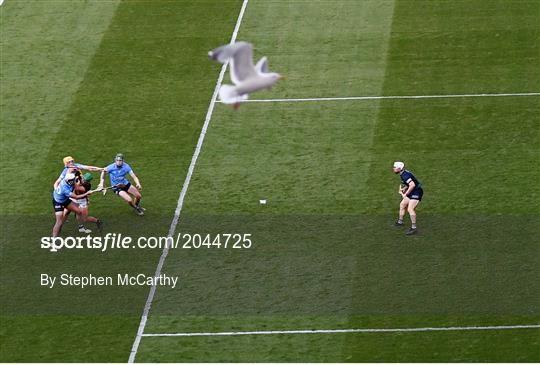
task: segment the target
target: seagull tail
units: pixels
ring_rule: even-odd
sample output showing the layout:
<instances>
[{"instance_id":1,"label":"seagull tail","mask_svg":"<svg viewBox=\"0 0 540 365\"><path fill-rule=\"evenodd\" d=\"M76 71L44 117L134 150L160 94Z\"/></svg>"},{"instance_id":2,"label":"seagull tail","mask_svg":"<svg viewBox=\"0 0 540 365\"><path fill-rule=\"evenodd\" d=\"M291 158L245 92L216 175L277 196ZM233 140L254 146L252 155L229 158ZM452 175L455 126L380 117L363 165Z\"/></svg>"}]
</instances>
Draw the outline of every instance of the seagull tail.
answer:
<instances>
[{"instance_id":1,"label":"seagull tail","mask_svg":"<svg viewBox=\"0 0 540 365\"><path fill-rule=\"evenodd\" d=\"M219 91L219 96L221 101L226 104L234 104L245 100L248 99L248 95L246 94L241 95L237 93L237 88L231 85L222 85Z\"/></svg>"}]
</instances>

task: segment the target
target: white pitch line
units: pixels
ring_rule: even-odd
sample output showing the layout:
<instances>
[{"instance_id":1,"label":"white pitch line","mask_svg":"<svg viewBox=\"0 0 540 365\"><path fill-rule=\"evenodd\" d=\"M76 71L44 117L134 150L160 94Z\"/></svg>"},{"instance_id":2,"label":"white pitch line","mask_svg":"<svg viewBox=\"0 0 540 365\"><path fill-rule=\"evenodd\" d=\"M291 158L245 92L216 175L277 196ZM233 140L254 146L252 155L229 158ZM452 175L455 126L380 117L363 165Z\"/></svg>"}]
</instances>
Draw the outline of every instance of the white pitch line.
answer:
<instances>
[{"instance_id":1,"label":"white pitch line","mask_svg":"<svg viewBox=\"0 0 540 365\"><path fill-rule=\"evenodd\" d=\"M486 330L501 330L524 329L533 329L540 328L540 324L534 324L532 325L512 325L490 326L447 327L431 327L409 328L375 328L355 329L301 330L286 330L264 331L250 331L228 332L172 333L166 333L144 334L143 337L181 337L214 336L231 336L254 335L296 334L320 334L343 333L356 333L407 332L422 332L445 331L463 331Z\"/></svg>"},{"instance_id":2,"label":"white pitch line","mask_svg":"<svg viewBox=\"0 0 540 365\"><path fill-rule=\"evenodd\" d=\"M466 98L489 97L507 97L530 96L540 96L540 92L529 92L525 93L491 93L471 94L423 95L406 95L384 96L361 96L339 97L304 98L292 98L270 99L257 99L241 101L244 103L261 103L284 102L302 102L325 101L337 101L360 100L373 100L396 99L433 99L456 98ZM216 102L221 103L221 100Z\"/></svg>"},{"instance_id":3,"label":"white pitch line","mask_svg":"<svg viewBox=\"0 0 540 365\"><path fill-rule=\"evenodd\" d=\"M169 229L168 236L172 237L176 229L185 198L192 175L202 147L204 140L213 112L217 97L228 63L224 63L222 67L209 105L204 123L183 185L177 203L174 216ZM144 331L153 300L156 290L156 284L151 286L147 299L135 339L133 343L128 362L132 364L135 360L141 339L144 335ZM234 43L236 39L245 10L249 0L244 0L231 38L230 43ZM168 244L163 250L156 268L154 277L159 277L169 250Z\"/></svg>"}]
</instances>

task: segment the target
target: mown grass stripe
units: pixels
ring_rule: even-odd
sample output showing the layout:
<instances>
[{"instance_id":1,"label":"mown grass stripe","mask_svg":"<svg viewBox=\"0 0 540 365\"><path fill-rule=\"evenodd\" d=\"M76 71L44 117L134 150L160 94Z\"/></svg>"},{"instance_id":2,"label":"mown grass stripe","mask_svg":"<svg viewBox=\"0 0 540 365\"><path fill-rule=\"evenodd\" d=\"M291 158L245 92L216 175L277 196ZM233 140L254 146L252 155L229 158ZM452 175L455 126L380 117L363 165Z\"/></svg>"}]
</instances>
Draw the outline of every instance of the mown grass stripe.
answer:
<instances>
[{"instance_id":1,"label":"mown grass stripe","mask_svg":"<svg viewBox=\"0 0 540 365\"><path fill-rule=\"evenodd\" d=\"M212 115L217 97L228 63L225 63L221 68L208 109L206 115L204 123L193 155L187 172L186 177L179 196L173 219L169 228L168 237L172 237L177 227L184 201L194 169L198 159ZM143 311L137 332L128 361L130 363L134 363L142 336L144 335L144 331L157 287L154 283L150 289ZM242 6L235 25L231 38L230 43L234 43L237 37L238 32L249 0L243 0ZM156 278L160 276L164 263L169 251L169 247L165 246L159 259L154 275Z\"/></svg>"}]
</instances>

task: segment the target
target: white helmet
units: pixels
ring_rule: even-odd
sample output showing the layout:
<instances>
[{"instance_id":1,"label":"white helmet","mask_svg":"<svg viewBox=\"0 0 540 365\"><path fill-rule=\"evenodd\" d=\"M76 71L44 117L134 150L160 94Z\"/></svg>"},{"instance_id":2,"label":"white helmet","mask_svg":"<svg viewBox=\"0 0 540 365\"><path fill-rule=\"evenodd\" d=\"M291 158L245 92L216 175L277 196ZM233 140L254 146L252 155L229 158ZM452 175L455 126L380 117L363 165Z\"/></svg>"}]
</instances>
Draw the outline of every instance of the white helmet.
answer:
<instances>
[{"instance_id":1,"label":"white helmet","mask_svg":"<svg viewBox=\"0 0 540 365\"><path fill-rule=\"evenodd\" d=\"M393 167L396 168L403 169L405 165L404 164L404 163L400 161L396 161L395 163L394 161Z\"/></svg>"},{"instance_id":2,"label":"white helmet","mask_svg":"<svg viewBox=\"0 0 540 365\"><path fill-rule=\"evenodd\" d=\"M72 185L74 183L76 176L74 173L67 173L65 176L64 180L70 185Z\"/></svg>"}]
</instances>

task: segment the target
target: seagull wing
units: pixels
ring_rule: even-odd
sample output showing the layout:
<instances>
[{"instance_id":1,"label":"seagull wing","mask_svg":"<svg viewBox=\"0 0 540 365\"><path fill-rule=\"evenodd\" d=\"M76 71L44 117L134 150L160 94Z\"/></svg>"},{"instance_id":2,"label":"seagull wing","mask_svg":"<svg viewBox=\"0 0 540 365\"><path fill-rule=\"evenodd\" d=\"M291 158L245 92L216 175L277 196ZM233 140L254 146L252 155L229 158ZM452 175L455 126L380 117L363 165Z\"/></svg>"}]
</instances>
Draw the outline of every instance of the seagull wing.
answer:
<instances>
[{"instance_id":1,"label":"seagull wing","mask_svg":"<svg viewBox=\"0 0 540 365\"><path fill-rule=\"evenodd\" d=\"M253 48L251 44L246 42L239 42L230 46L235 48L231 58L230 73L231 79L235 84L239 84L245 80L258 75L253 64Z\"/></svg>"},{"instance_id":2,"label":"seagull wing","mask_svg":"<svg viewBox=\"0 0 540 365\"><path fill-rule=\"evenodd\" d=\"M255 66L256 71L259 73L267 73L269 72L268 61L267 57L265 56L259 60Z\"/></svg>"},{"instance_id":3,"label":"seagull wing","mask_svg":"<svg viewBox=\"0 0 540 365\"><path fill-rule=\"evenodd\" d=\"M228 44L214 49L208 52L208 57L221 63L225 63L231 58L234 53L235 47L234 49L234 44Z\"/></svg>"},{"instance_id":4,"label":"seagull wing","mask_svg":"<svg viewBox=\"0 0 540 365\"><path fill-rule=\"evenodd\" d=\"M230 61L231 78L234 83L237 84L249 78L258 75L253 64L253 46L249 42L241 42L225 45L217 48L209 52L208 53L209 58L217 61L223 63Z\"/></svg>"}]
</instances>

